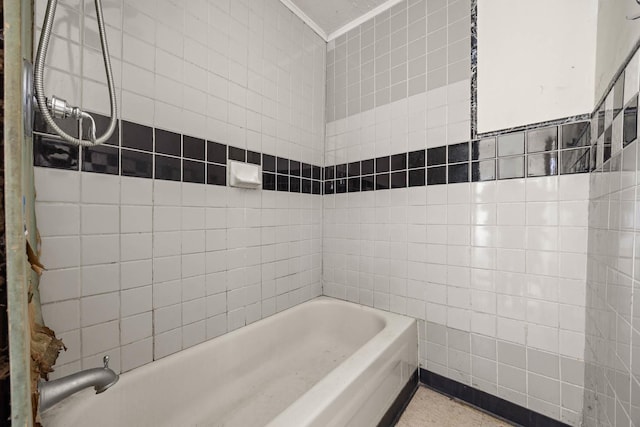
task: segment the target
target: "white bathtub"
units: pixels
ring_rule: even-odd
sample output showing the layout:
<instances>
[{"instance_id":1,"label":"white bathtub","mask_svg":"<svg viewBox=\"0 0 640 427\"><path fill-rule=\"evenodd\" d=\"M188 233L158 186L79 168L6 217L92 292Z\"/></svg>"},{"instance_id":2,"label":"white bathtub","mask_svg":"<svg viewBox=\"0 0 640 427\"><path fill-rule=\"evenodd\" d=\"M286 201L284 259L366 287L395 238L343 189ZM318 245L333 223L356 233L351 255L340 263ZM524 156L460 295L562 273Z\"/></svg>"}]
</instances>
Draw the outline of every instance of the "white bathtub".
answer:
<instances>
[{"instance_id":1,"label":"white bathtub","mask_svg":"<svg viewBox=\"0 0 640 427\"><path fill-rule=\"evenodd\" d=\"M41 414L44 426L293 426L374 426L378 424L405 385L413 380L417 366L417 331L414 319L328 298L321 297L277 314L246 327L121 375L119 382L104 393L96 396L92 389L84 390Z\"/></svg>"}]
</instances>

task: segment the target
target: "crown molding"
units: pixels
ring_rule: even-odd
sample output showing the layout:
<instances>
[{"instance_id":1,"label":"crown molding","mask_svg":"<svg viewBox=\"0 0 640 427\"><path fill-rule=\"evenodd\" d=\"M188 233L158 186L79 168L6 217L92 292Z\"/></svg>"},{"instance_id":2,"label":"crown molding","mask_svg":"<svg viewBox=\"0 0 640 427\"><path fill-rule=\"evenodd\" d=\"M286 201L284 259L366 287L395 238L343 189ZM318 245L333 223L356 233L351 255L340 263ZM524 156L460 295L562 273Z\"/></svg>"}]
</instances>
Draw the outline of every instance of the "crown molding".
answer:
<instances>
[{"instance_id":1,"label":"crown molding","mask_svg":"<svg viewBox=\"0 0 640 427\"><path fill-rule=\"evenodd\" d=\"M290 10L297 16L314 31L326 42L328 41L326 32L313 20L290 0L280 0L280 2Z\"/></svg>"},{"instance_id":2,"label":"crown molding","mask_svg":"<svg viewBox=\"0 0 640 427\"><path fill-rule=\"evenodd\" d=\"M372 18L384 11L399 3L404 0L389 0L384 3L380 5L368 12L353 20L347 24L335 31L329 34L326 39L327 41L331 41L353 29Z\"/></svg>"},{"instance_id":3,"label":"crown molding","mask_svg":"<svg viewBox=\"0 0 640 427\"><path fill-rule=\"evenodd\" d=\"M329 42L353 29L377 15L386 10L401 2L403 0L389 0L348 23L332 33L328 34L311 18L290 0L280 0L281 3L297 16L322 38L325 42Z\"/></svg>"}]
</instances>

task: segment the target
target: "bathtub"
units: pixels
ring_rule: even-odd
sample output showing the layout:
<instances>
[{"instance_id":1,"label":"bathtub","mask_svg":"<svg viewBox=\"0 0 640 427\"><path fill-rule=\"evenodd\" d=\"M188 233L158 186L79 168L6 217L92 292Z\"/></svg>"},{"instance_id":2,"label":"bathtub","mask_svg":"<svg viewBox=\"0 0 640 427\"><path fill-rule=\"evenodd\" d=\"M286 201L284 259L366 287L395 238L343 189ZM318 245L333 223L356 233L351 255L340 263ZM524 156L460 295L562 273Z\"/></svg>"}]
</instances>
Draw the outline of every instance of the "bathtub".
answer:
<instances>
[{"instance_id":1,"label":"bathtub","mask_svg":"<svg viewBox=\"0 0 640 427\"><path fill-rule=\"evenodd\" d=\"M235 331L121 375L119 382L102 394L95 395L92 389L82 391L41 414L44 426L267 426L271 427L282 426L376 426L389 417L390 409L402 391L416 383L417 357L417 327L414 319L324 297L320 297L287 310Z\"/></svg>"}]
</instances>

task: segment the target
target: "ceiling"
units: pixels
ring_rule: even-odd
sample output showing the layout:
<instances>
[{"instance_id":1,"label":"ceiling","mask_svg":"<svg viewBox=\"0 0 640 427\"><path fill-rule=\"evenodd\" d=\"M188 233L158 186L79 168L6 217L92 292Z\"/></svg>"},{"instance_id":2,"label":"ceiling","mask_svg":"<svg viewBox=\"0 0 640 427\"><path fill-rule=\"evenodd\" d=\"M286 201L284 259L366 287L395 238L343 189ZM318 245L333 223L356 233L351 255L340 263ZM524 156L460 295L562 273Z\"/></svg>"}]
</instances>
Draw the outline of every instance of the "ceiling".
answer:
<instances>
[{"instance_id":1,"label":"ceiling","mask_svg":"<svg viewBox=\"0 0 640 427\"><path fill-rule=\"evenodd\" d=\"M322 36L325 40L329 41L400 1L398 0L280 0L312 28Z\"/></svg>"}]
</instances>

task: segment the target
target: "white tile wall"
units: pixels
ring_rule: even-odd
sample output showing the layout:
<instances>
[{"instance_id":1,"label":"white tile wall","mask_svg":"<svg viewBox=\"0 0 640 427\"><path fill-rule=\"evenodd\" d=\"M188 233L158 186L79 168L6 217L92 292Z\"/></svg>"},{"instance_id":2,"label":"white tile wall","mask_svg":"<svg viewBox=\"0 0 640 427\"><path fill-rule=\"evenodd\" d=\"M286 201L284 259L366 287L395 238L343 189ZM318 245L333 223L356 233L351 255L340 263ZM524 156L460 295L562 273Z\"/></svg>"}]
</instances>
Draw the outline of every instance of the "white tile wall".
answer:
<instances>
[{"instance_id":1,"label":"white tile wall","mask_svg":"<svg viewBox=\"0 0 640 427\"><path fill-rule=\"evenodd\" d=\"M560 361L565 359L567 364L583 364L585 340L584 329L587 220L589 174L490 182L454 184L324 196L323 237L323 276L324 294L416 317L422 326L420 362L422 367L497 395L571 424L576 424L582 415L582 385L571 383L560 374ZM533 352L520 368L522 379L518 380L512 362L503 367L510 372L500 375L500 358L494 353L498 342L519 350ZM550 356L556 369L541 376L533 373L527 362L533 363ZM467 348L474 341L484 342L491 350L489 354ZM568 397L578 393L580 405L565 405L563 390ZM467 347L461 348L450 341L453 334ZM450 337L439 343L438 334ZM549 384L557 393L545 392Z\"/></svg>"},{"instance_id":2,"label":"white tile wall","mask_svg":"<svg viewBox=\"0 0 640 427\"><path fill-rule=\"evenodd\" d=\"M414 317L420 321L420 366L575 425L582 411L586 259L589 195L589 175L565 176L423 187L319 197L186 184L36 168L37 210L46 270L41 283L43 314L70 349L61 355L54 377L99 365L102 354L109 353L116 370L126 371L240 327L322 293ZM325 44L276 0L178 2L162 0L155 3L109 0L105 9L121 115L124 119L315 164L335 164L469 140L470 80L428 85L414 95L325 124ZM92 1L61 3L55 29L46 76L47 90L95 112L108 113ZM456 25L459 1L425 17L434 44L441 23ZM451 43L443 69L466 63ZM36 24L42 21L43 6L36 3ZM442 70L428 69L435 81Z\"/></svg>"},{"instance_id":3,"label":"white tile wall","mask_svg":"<svg viewBox=\"0 0 640 427\"><path fill-rule=\"evenodd\" d=\"M638 349L640 345L639 305L636 298L640 288L637 281L640 277L638 244L639 208L637 181L638 173L638 142L634 141L625 148L614 149L612 158L605 165L605 169L596 171L591 174L590 190L588 252L586 325L585 378L585 425L597 426L637 425L640 418L640 362ZM573 330L582 319L581 313L564 313L561 320ZM637 55L627 68L627 72L635 72L631 77L637 91L637 67L638 59ZM568 348L576 337L568 332L561 344Z\"/></svg>"},{"instance_id":4,"label":"white tile wall","mask_svg":"<svg viewBox=\"0 0 640 427\"><path fill-rule=\"evenodd\" d=\"M455 103L465 103L469 109L470 99L470 80L466 79L443 87L415 95L360 113L327 123L326 128L326 149L325 162L330 165L350 162L404 152L469 141L470 135L470 121L454 122L442 115L448 105ZM441 115L443 120L435 121Z\"/></svg>"},{"instance_id":5,"label":"white tile wall","mask_svg":"<svg viewBox=\"0 0 640 427\"><path fill-rule=\"evenodd\" d=\"M322 164L324 138L325 42L277 0L202 1L196 9L180 1L163 0L154 3L113 0L103 4L121 118L136 122L198 137L219 140L255 151L262 151L313 164ZM93 1L62 1L57 12L45 75L46 93L65 97L70 103L107 115L109 110ZM46 4L35 3L36 44Z\"/></svg>"},{"instance_id":6,"label":"white tile wall","mask_svg":"<svg viewBox=\"0 0 640 427\"><path fill-rule=\"evenodd\" d=\"M62 336L70 350L60 357L54 377L98 365L103 354L110 353L116 370L126 371L257 320L321 294L321 198L308 195L242 190L229 188L36 168L37 214L42 240L42 260L47 268L40 283L45 321ZM127 120L314 164L322 164L324 151L325 42L277 0L184 2L178 1L138 2L126 0L110 0L103 3L121 118ZM88 110L109 114L93 1L62 1L58 8L45 76L46 90ZM36 2L36 40L43 17L45 3Z\"/></svg>"},{"instance_id":7,"label":"white tile wall","mask_svg":"<svg viewBox=\"0 0 640 427\"><path fill-rule=\"evenodd\" d=\"M55 375L61 375L80 362L83 368L91 367L105 354L112 356L115 368L125 371L250 323L321 294L321 198L316 196L183 183L171 183L124 177L108 177L111 188L103 187L113 205L101 205L81 202L96 200L77 186L75 196L45 197L37 202L39 226L42 237L43 262L47 268L41 280L44 321L64 338L69 350L61 356ZM86 173L36 168L36 189L63 187L78 180L95 188L96 182ZM66 212L82 212L80 227L70 227ZM151 205L131 205L123 203L147 203L149 194L155 195Z\"/></svg>"}]
</instances>

